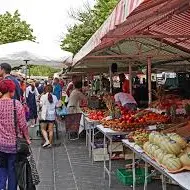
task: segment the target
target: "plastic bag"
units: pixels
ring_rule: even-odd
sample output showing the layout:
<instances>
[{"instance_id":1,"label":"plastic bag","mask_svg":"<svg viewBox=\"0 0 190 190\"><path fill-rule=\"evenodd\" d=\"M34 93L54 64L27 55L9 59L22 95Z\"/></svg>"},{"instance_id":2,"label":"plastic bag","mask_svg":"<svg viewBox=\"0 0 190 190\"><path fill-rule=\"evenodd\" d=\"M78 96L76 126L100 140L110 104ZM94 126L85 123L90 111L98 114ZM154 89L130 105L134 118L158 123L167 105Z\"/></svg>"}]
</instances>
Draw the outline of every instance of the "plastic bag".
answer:
<instances>
[{"instance_id":1,"label":"plastic bag","mask_svg":"<svg viewBox=\"0 0 190 190\"><path fill-rule=\"evenodd\" d=\"M58 116L63 116L68 115L67 107L65 106L61 107L63 108L58 108L57 107L56 112Z\"/></svg>"}]
</instances>

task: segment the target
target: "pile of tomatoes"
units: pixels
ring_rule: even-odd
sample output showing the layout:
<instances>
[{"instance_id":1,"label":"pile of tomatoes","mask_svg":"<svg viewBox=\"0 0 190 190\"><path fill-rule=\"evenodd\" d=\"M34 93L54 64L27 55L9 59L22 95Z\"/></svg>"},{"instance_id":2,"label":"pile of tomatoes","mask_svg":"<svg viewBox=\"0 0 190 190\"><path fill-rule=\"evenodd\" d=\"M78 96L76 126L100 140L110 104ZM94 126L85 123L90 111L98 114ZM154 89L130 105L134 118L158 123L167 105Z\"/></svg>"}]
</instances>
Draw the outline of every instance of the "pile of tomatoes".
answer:
<instances>
[{"instance_id":1,"label":"pile of tomatoes","mask_svg":"<svg viewBox=\"0 0 190 190\"><path fill-rule=\"evenodd\" d=\"M148 124L152 122L157 122L164 123L168 121L169 119L169 117L164 115L158 114L159 113L148 112L139 116L135 115L138 113L132 112L128 112L130 113L126 113L122 114L122 117L120 118L120 122L123 122L127 124L133 124L131 123L141 124L146 124L146 123Z\"/></svg>"},{"instance_id":2,"label":"pile of tomatoes","mask_svg":"<svg viewBox=\"0 0 190 190\"><path fill-rule=\"evenodd\" d=\"M99 120L99 121L103 119L105 117L104 112L100 111L92 111L94 112L90 112L88 116L89 119L94 120Z\"/></svg>"}]
</instances>

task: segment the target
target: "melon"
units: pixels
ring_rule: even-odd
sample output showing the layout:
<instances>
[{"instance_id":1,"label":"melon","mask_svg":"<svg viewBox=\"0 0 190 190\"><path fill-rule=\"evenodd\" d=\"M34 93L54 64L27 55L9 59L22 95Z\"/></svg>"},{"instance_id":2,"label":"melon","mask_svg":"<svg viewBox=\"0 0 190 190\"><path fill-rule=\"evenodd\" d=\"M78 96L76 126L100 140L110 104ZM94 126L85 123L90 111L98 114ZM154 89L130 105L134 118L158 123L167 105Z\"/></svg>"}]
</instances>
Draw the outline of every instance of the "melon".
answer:
<instances>
[{"instance_id":1,"label":"melon","mask_svg":"<svg viewBox=\"0 0 190 190\"><path fill-rule=\"evenodd\" d=\"M165 165L164 166L170 171L176 171L182 168L182 164L179 158L169 158L165 161Z\"/></svg>"},{"instance_id":2,"label":"melon","mask_svg":"<svg viewBox=\"0 0 190 190\"><path fill-rule=\"evenodd\" d=\"M180 146L176 141L171 140L167 141L169 140L164 140L163 142L162 140L160 147L164 150L168 152L169 154L173 154L178 155L180 154L182 150Z\"/></svg>"},{"instance_id":3,"label":"melon","mask_svg":"<svg viewBox=\"0 0 190 190\"><path fill-rule=\"evenodd\" d=\"M145 144L144 142L143 148L145 151L146 153L147 151L147 149L150 144L150 142L146 142Z\"/></svg>"},{"instance_id":4,"label":"melon","mask_svg":"<svg viewBox=\"0 0 190 190\"><path fill-rule=\"evenodd\" d=\"M177 157L173 154L168 154L164 155L164 156L162 160L162 163L165 167L167 165L167 161L170 159L175 159Z\"/></svg>"},{"instance_id":5,"label":"melon","mask_svg":"<svg viewBox=\"0 0 190 190\"><path fill-rule=\"evenodd\" d=\"M177 142L181 147L183 149L187 146L187 142L179 135L175 133L171 133L167 135L171 138L169 139L171 139Z\"/></svg>"},{"instance_id":6,"label":"melon","mask_svg":"<svg viewBox=\"0 0 190 190\"><path fill-rule=\"evenodd\" d=\"M190 168L190 153L184 153L180 156L180 160L184 167L185 166L189 166Z\"/></svg>"}]
</instances>

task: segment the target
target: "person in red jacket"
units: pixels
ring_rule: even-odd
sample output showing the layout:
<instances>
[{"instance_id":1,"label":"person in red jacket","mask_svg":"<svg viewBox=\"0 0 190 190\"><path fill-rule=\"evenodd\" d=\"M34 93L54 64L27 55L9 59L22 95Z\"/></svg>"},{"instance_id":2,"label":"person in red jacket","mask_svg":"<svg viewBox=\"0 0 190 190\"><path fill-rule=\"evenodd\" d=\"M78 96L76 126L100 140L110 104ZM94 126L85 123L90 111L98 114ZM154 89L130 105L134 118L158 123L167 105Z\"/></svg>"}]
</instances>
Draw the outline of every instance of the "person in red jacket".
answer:
<instances>
[{"instance_id":1,"label":"person in red jacket","mask_svg":"<svg viewBox=\"0 0 190 190\"><path fill-rule=\"evenodd\" d=\"M119 74L120 83L120 87L124 93L129 93L129 80L127 80L124 73L120 73L122 74Z\"/></svg>"}]
</instances>

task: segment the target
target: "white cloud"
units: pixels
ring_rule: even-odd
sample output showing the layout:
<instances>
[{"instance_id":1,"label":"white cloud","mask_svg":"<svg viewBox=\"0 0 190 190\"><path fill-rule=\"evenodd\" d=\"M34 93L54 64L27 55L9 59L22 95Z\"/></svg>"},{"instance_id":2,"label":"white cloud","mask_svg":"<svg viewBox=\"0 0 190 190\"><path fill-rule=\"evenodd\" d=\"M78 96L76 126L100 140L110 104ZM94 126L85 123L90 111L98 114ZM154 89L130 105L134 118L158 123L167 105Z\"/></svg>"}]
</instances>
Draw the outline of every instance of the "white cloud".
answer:
<instances>
[{"instance_id":1,"label":"white cloud","mask_svg":"<svg viewBox=\"0 0 190 190\"><path fill-rule=\"evenodd\" d=\"M72 6L72 8L78 8L82 7L85 1L81 0L1 0L0 13L1 14L7 11L12 12L12 13L17 9L18 9L23 19L25 19L31 26L34 30L34 34L37 36L37 40L41 43L48 44L54 44L59 45L59 42L62 35L66 32L66 28L68 25L73 23L73 19L69 18L68 12ZM95 0L88 0L88 1L91 5L93 4Z\"/></svg>"}]
</instances>

